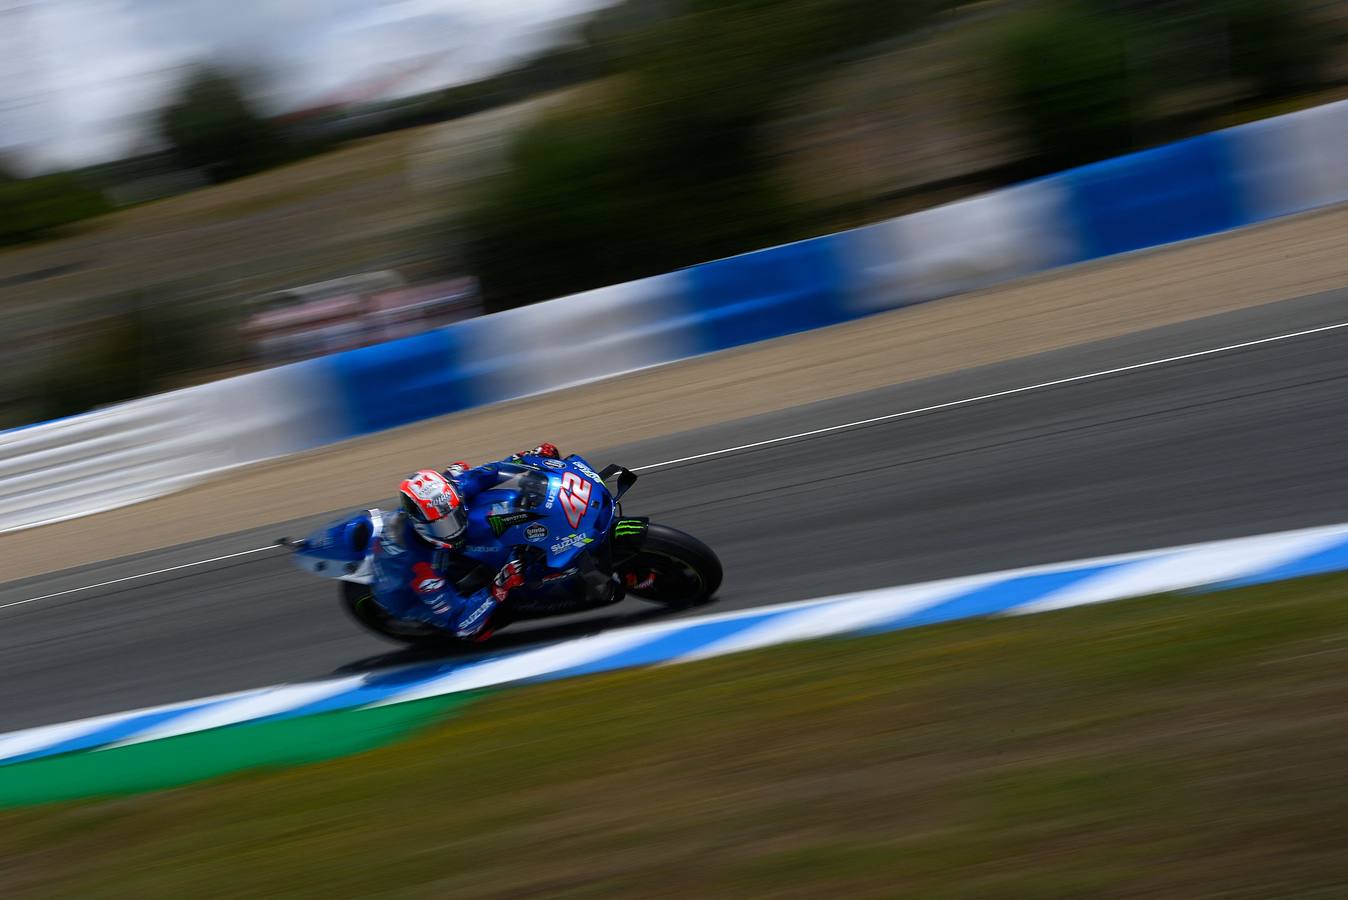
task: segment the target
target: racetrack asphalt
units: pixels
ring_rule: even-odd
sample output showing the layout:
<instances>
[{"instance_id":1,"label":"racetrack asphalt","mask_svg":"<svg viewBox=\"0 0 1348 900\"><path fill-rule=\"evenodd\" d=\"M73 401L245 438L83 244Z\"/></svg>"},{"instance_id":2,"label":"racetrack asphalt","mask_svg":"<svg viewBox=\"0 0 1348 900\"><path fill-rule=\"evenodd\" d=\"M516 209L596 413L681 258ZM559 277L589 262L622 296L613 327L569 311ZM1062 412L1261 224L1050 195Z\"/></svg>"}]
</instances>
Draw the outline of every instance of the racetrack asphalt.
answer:
<instances>
[{"instance_id":1,"label":"racetrack asphalt","mask_svg":"<svg viewBox=\"0 0 1348 900\"><path fill-rule=\"evenodd\" d=\"M1038 389L657 468L642 475L625 509L689 531L714 546L725 564L726 581L712 610L732 609L958 575L1348 520L1348 327ZM303 680L420 659L360 630L335 606L335 584L302 574L277 550L251 551L321 524L322 517L277 525L0 586L0 731L281 682ZM620 447L574 447L598 467L612 460L633 467L1045 382L1348 321L1348 290L1276 303ZM582 633L664 613L636 600L617 607L500 635L503 647ZM427 464L448 462L453 448L427 448ZM161 574L85 589L91 585L167 568ZM771 384L746 383L744 390L771 390Z\"/></svg>"}]
</instances>

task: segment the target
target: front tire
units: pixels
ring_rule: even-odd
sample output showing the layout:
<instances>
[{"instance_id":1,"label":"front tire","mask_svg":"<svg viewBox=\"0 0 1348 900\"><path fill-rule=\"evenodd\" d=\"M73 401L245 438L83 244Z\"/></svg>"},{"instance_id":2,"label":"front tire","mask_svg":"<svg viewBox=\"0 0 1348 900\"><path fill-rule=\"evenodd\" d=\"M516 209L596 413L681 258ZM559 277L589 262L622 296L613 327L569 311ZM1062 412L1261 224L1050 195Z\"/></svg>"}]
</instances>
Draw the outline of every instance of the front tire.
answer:
<instances>
[{"instance_id":1,"label":"front tire","mask_svg":"<svg viewBox=\"0 0 1348 900\"><path fill-rule=\"evenodd\" d=\"M340 586L342 606L351 617L364 628L386 639L417 647L444 646L454 642L453 637L444 631L428 624L407 621L394 618L375 601L370 585L343 580Z\"/></svg>"},{"instance_id":2,"label":"front tire","mask_svg":"<svg viewBox=\"0 0 1348 900\"><path fill-rule=\"evenodd\" d=\"M615 566L615 571L624 582L628 594L652 602L675 607L693 606L708 602L721 585L723 574L722 564L713 550L695 537L670 527L652 523L648 527L638 553Z\"/></svg>"}]
</instances>

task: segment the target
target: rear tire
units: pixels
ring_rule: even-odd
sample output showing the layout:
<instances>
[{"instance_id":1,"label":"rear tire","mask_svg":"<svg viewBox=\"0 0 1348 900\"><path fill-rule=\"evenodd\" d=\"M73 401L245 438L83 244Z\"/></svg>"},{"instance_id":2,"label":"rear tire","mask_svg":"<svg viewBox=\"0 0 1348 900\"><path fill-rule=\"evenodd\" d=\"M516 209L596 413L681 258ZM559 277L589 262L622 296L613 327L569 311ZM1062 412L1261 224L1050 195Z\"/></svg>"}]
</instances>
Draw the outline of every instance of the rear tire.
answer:
<instances>
[{"instance_id":1,"label":"rear tire","mask_svg":"<svg viewBox=\"0 0 1348 900\"><path fill-rule=\"evenodd\" d=\"M431 625L396 619L375 602L370 585L343 580L340 586L342 606L351 617L364 628L386 639L409 645L421 647L446 646L456 642L451 635Z\"/></svg>"},{"instance_id":2,"label":"rear tire","mask_svg":"<svg viewBox=\"0 0 1348 900\"><path fill-rule=\"evenodd\" d=\"M648 601L674 607L693 606L708 602L721 585L723 574L722 566L714 551L695 537L670 527L652 523L648 527L641 548L636 555L615 566L617 574L627 582L627 576L632 573L639 582L654 573L654 582L648 589L627 584L626 593Z\"/></svg>"}]
</instances>

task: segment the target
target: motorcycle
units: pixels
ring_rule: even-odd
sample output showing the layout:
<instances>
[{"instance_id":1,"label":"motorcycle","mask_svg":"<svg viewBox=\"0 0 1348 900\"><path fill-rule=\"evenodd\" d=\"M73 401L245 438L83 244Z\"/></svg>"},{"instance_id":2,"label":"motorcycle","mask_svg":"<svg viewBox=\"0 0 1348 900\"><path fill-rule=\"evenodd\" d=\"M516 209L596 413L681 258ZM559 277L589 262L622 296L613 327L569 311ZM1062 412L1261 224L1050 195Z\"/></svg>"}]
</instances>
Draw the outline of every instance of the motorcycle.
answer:
<instances>
[{"instance_id":1,"label":"motorcycle","mask_svg":"<svg viewBox=\"0 0 1348 900\"><path fill-rule=\"evenodd\" d=\"M495 630L519 621L574 613L616 604L628 595L670 607L696 606L709 600L722 583L722 565L714 552L696 538L674 528L623 514L621 500L637 481L638 475L616 464L597 472L581 457L574 454L562 460L523 454L501 464L498 482L472 500L462 554L479 565L455 586L465 596L484 585L506 560L512 547L521 547L546 575L516 589L493 616ZM393 514L374 507L318 530L302 540L280 539L276 543L291 550L298 565L310 573L339 580L341 605L363 627L385 638L416 645L454 641L452 633L425 622L398 618L381 604L372 587L372 552Z\"/></svg>"}]
</instances>

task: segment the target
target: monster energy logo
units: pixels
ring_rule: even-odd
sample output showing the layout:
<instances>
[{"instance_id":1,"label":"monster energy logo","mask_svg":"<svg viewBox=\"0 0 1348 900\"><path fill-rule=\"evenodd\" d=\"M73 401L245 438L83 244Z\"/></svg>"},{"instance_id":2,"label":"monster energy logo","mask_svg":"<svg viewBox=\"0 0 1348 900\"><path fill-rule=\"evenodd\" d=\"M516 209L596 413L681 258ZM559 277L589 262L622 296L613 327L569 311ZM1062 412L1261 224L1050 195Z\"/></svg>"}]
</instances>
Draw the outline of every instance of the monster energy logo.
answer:
<instances>
[{"instance_id":1,"label":"monster energy logo","mask_svg":"<svg viewBox=\"0 0 1348 900\"><path fill-rule=\"evenodd\" d=\"M542 518L538 514L527 512L518 512L514 513L491 515L486 519L495 537L500 537L509 529L524 522L530 522Z\"/></svg>"},{"instance_id":2,"label":"monster energy logo","mask_svg":"<svg viewBox=\"0 0 1348 900\"><path fill-rule=\"evenodd\" d=\"M640 520L620 520L614 528L614 535L617 537L633 537L642 535L646 529L646 524Z\"/></svg>"}]
</instances>

